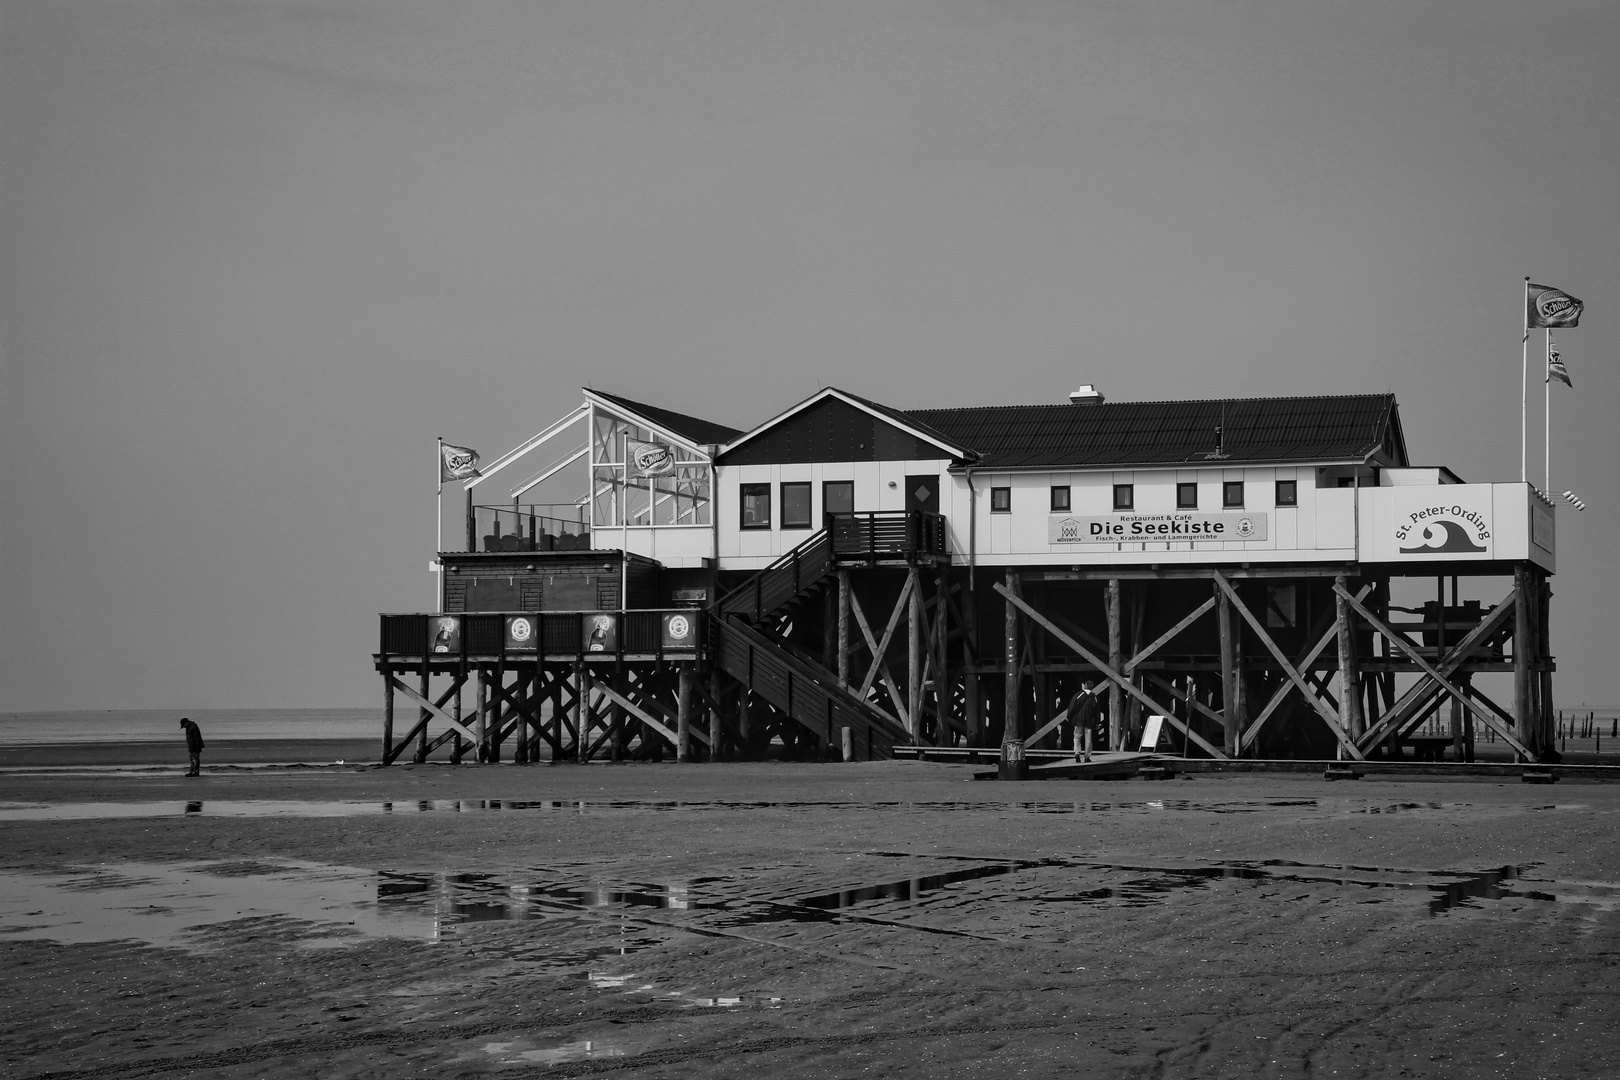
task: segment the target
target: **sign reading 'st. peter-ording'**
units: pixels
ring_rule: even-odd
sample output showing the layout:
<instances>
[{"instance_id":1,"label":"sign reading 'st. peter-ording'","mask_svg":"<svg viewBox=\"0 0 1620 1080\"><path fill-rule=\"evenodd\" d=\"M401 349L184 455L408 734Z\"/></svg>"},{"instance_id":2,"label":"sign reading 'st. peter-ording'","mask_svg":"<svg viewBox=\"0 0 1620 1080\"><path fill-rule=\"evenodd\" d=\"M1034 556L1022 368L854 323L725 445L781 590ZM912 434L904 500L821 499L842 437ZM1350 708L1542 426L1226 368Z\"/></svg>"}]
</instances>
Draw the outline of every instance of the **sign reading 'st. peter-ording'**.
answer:
<instances>
[{"instance_id":1,"label":"sign reading 'st. peter-ording'","mask_svg":"<svg viewBox=\"0 0 1620 1080\"><path fill-rule=\"evenodd\" d=\"M1267 514L1260 512L1221 514L1180 513L1172 514L1127 514L1104 516L1053 516L1049 518L1049 543L1056 544L1119 543L1146 541L1183 541L1200 542L1264 540L1268 539Z\"/></svg>"},{"instance_id":2,"label":"sign reading 'st. peter-ording'","mask_svg":"<svg viewBox=\"0 0 1620 1080\"><path fill-rule=\"evenodd\" d=\"M1420 497L1399 499L1394 507L1393 535L1400 557L1478 558L1490 556L1492 549L1492 525L1489 492L1487 487L1483 495L1459 491L1454 495L1443 491L1437 498L1432 489Z\"/></svg>"}]
</instances>

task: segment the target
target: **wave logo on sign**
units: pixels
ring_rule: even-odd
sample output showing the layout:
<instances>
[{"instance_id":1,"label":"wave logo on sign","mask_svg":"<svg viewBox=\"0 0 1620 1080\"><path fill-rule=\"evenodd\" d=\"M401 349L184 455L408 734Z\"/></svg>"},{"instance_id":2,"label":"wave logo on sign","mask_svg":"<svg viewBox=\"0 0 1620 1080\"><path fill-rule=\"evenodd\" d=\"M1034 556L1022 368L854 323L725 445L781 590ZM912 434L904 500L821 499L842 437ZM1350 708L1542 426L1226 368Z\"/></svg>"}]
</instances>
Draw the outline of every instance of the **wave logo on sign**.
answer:
<instances>
[{"instance_id":1,"label":"wave logo on sign","mask_svg":"<svg viewBox=\"0 0 1620 1080\"><path fill-rule=\"evenodd\" d=\"M1485 553L1487 549L1483 542L1491 537L1486 520L1479 512L1453 505L1429 507L1409 515L1409 521L1396 530L1395 538L1401 545L1400 554L1436 554Z\"/></svg>"},{"instance_id":2,"label":"wave logo on sign","mask_svg":"<svg viewBox=\"0 0 1620 1080\"><path fill-rule=\"evenodd\" d=\"M669 446L653 442L641 442L631 441L629 445L631 461L635 474L643 476L665 476L674 470L675 463L673 451Z\"/></svg>"}]
</instances>

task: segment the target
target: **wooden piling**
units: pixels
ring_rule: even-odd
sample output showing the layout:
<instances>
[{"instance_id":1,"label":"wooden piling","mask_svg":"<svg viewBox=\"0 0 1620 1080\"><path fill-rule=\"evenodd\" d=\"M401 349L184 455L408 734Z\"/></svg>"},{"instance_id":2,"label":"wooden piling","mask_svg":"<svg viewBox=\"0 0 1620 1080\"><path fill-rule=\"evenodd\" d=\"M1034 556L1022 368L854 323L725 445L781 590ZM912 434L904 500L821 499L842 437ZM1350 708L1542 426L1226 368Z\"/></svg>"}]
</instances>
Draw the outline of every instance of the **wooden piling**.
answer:
<instances>
[{"instance_id":1,"label":"wooden piling","mask_svg":"<svg viewBox=\"0 0 1620 1080\"><path fill-rule=\"evenodd\" d=\"M1352 611L1344 594L1348 589L1346 575L1337 575L1334 580L1338 590L1334 595L1337 632L1338 661L1341 680L1341 688L1339 698L1341 727L1355 740L1364 732L1364 719L1361 707L1358 671Z\"/></svg>"},{"instance_id":2,"label":"wooden piling","mask_svg":"<svg viewBox=\"0 0 1620 1080\"><path fill-rule=\"evenodd\" d=\"M1121 612L1121 584L1119 579L1111 578L1107 581L1105 597L1107 628L1108 662L1111 669L1117 672L1123 668ZM1123 689L1110 681L1109 690L1109 750L1124 749L1125 699Z\"/></svg>"},{"instance_id":3,"label":"wooden piling","mask_svg":"<svg viewBox=\"0 0 1620 1080\"><path fill-rule=\"evenodd\" d=\"M692 672L688 666L683 665L678 672L677 718L677 736L676 757L677 763L686 763L690 758L692 698Z\"/></svg>"},{"instance_id":4,"label":"wooden piling","mask_svg":"<svg viewBox=\"0 0 1620 1080\"><path fill-rule=\"evenodd\" d=\"M1020 700L1021 662L1019 654L1018 625L1018 608L1010 602L1005 602L1004 728L1003 743L1021 738L1020 715ZM1017 574L1009 568L1005 575L1007 592L1016 597L1019 591Z\"/></svg>"}]
</instances>

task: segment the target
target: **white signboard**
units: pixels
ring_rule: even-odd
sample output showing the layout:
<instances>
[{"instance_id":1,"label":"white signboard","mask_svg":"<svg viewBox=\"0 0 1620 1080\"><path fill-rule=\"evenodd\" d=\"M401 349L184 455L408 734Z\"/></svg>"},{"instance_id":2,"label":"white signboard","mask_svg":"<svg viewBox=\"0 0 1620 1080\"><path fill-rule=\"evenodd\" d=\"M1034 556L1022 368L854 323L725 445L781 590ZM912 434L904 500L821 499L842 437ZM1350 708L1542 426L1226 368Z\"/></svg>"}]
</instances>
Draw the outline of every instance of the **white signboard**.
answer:
<instances>
[{"instance_id":1,"label":"white signboard","mask_svg":"<svg viewBox=\"0 0 1620 1080\"><path fill-rule=\"evenodd\" d=\"M1434 558L1444 560L1493 558L1494 535L1491 493L1489 485L1447 485L1427 488L1392 488L1392 519L1389 523L1396 552L1402 560Z\"/></svg>"},{"instance_id":2,"label":"white signboard","mask_svg":"<svg viewBox=\"0 0 1620 1080\"><path fill-rule=\"evenodd\" d=\"M1148 715L1139 749L1140 752L1152 752L1156 750L1165 721L1165 716L1156 714Z\"/></svg>"},{"instance_id":3,"label":"white signboard","mask_svg":"<svg viewBox=\"0 0 1620 1080\"><path fill-rule=\"evenodd\" d=\"M1195 542L1268 540L1267 514L1259 512L1229 513L1120 514L1105 516L1053 516L1049 518L1049 543L1056 544L1118 543L1144 541L1188 541Z\"/></svg>"}]
</instances>

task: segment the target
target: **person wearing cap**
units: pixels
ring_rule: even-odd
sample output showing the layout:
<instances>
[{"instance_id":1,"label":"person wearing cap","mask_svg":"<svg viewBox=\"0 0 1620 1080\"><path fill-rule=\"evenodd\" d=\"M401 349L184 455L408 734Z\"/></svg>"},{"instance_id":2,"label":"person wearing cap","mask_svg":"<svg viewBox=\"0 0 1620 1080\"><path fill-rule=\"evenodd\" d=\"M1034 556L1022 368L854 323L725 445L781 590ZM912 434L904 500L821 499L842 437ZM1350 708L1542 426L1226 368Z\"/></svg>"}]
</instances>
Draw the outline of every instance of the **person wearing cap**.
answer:
<instances>
[{"instance_id":1,"label":"person wearing cap","mask_svg":"<svg viewBox=\"0 0 1620 1080\"><path fill-rule=\"evenodd\" d=\"M182 717L179 725L184 729L185 733L190 769L186 775L192 777L200 776L200 754L205 745L198 725L188 718Z\"/></svg>"}]
</instances>

